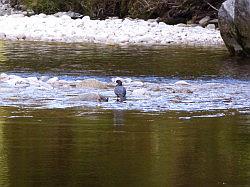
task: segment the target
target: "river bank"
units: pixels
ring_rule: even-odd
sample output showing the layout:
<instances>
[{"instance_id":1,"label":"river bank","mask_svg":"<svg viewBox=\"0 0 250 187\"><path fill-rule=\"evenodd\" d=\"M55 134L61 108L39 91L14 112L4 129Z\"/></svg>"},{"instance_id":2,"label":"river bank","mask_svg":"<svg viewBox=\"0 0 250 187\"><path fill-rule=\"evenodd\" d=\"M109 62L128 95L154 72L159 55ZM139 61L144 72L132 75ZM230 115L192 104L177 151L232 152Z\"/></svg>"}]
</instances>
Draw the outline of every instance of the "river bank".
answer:
<instances>
[{"instance_id":1,"label":"river bank","mask_svg":"<svg viewBox=\"0 0 250 187\"><path fill-rule=\"evenodd\" d=\"M0 39L5 40L17 40L59 42L66 42L70 43L79 42L126 45L172 45L205 46L220 46L224 45L223 41L218 30L211 28L203 28L197 25L187 25L183 24L173 25L168 25L162 22L158 22L155 20L150 20L146 21L138 19L131 19L127 18L123 19L111 18L104 20L91 20L90 17L86 16L81 19L72 19L67 15L58 16L41 14L28 17L21 14L15 14L11 15L0 16Z\"/></svg>"}]
</instances>

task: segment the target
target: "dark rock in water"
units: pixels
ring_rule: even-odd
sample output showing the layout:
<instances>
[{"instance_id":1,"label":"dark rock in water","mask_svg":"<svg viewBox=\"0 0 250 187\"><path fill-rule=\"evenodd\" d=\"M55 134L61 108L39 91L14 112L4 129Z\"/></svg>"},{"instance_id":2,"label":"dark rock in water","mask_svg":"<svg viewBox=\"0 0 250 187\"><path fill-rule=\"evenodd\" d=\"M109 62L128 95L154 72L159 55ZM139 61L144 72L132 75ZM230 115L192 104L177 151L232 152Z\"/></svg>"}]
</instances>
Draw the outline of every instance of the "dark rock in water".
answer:
<instances>
[{"instance_id":1,"label":"dark rock in water","mask_svg":"<svg viewBox=\"0 0 250 187\"><path fill-rule=\"evenodd\" d=\"M219 11L219 26L221 34L222 37L229 51L232 55L246 56L250 56L250 4L249 0L227 0L227 1L223 3Z\"/></svg>"}]
</instances>

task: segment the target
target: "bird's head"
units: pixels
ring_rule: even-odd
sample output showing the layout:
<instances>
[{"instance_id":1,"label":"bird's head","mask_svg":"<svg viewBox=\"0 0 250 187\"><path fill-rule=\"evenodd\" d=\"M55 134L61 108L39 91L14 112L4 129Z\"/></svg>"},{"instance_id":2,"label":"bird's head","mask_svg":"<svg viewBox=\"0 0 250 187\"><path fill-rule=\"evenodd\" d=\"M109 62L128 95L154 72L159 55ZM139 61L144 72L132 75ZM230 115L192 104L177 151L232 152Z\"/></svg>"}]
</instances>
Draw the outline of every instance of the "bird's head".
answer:
<instances>
[{"instance_id":1,"label":"bird's head","mask_svg":"<svg viewBox=\"0 0 250 187\"><path fill-rule=\"evenodd\" d=\"M116 80L116 83L120 86L122 86L122 81L120 80Z\"/></svg>"}]
</instances>

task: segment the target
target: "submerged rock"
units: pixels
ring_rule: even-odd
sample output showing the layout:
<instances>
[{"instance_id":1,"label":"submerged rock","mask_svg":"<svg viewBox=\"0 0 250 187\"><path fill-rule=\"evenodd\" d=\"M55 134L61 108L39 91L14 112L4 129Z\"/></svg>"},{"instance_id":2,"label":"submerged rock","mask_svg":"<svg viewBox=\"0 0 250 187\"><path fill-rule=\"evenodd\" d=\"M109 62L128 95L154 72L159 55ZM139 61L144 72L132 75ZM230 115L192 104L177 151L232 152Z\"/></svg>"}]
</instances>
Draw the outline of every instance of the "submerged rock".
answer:
<instances>
[{"instance_id":1,"label":"submerged rock","mask_svg":"<svg viewBox=\"0 0 250 187\"><path fill-rule=\"evenodd\" d=\"M132 92L132 96L143 96L148 94L148 93L147 89L143 88L139 88L141 89L136 89Z\"/></svg>"},{"instance_id":2,"label":"submerged rock","mask_svg":"<svg viewBox=\"0 0 250 187\"><path fill-rule=\"evenodd\" d=\"M48 80L47 81L48 84L53 84L57 82L59 80L58 77L54 77L52 78L51 78Z\"/></svg>"},{"instance_id":3,"label":"submerged rock","mask_svg":"<svg viewBox=\"0 0 250 187\"><path fill-rule=\"evenodd\" d=\"M87 94L83 94L78 96L73 99L73 100L88 101L103 102L108 102L108 98L101 95L97 93L85 93Z\"/></svg>"},{"instance_id":4,"label":"submerged rock","mask_svg":"<svg viewBox=\"0 0 250 187\"><path fill-rule=\"evenodd\" d=\"M185 81L181 80L182 81L178 81L174 83L174 85L178 85L187 86L191 84Z\"/></svg>"},{"instance_id":5,"label":"submerged rock","mask_svg":"<svg viewBox=\"0 0 250 187\"><path fill-rule=\"evenodd\" d=\"M85 80L84 80L77 82L76 87L86 87L93 88L106 89L107 87L108 86L104 83L95 79L87 79Z\"/></svg>"},{"instance_id":6,"label":"submerged rock","mask_svg":"<svg viewBox=\"0 0 250 187\"><path fill-rule=\"evenodd\" d=\"M231 0L226 0L222 5L219 11L219 26L221 34L222 37L229 51L232 55L245 55L249 56L250 54L250 1L248 0L237 0L239 1Z\"/></svg>"}]
</instances>

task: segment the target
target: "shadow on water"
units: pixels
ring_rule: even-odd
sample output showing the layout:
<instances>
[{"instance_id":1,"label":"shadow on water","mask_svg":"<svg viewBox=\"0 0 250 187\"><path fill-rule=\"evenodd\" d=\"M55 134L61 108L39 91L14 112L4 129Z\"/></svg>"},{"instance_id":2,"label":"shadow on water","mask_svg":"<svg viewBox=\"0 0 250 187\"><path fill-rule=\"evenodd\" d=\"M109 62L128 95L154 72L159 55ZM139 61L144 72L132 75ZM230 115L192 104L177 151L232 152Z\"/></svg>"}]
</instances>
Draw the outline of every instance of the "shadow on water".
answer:
<instances>
[{"instance_id":1,"label":"shadow on water","mask_svg":"<svg viewBox=\"0 0 250 187\"><path fill-rule=\"evenodd\" d=\"M225 75L232 78L236 78L249 80L250 78L250 59L245 58L233 57L229 58L229 57L223 61L222 66L220 72L221 75Z\"/></svg>"}]
</instances>

